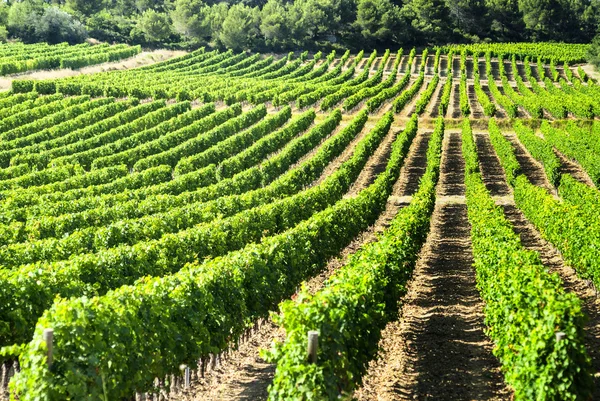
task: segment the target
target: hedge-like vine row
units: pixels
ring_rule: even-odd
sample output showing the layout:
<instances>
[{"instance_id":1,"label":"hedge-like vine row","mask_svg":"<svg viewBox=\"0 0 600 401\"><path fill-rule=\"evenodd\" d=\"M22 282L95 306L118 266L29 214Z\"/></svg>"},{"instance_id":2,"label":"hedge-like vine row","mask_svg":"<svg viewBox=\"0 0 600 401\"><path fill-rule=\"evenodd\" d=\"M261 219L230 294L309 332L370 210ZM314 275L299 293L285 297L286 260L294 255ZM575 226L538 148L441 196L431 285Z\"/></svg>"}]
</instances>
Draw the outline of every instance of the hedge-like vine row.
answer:
<instances>
[{"instance_id":1,"label":"hedge-like vine row","mask_svg":"<svg viewBox=\"0 0 600 401\"><path fill-rule=\"evenodd\" d=\"M59 398L67 397L65 390L70 393L69 397L93 396L102 392L111 398L127 397L137 390L150 386L155 377L162 377L177 370L182 362L194 366L201 357L224 348L245 329L247 323L267 314L282 298L288 297L299 282L312 274L371 223L385 206L389 192L398 175L401 161L395 158L390 161L388 170L372 185L357 196L340 201L292 229L224 257L187 267L178 273L161 279L146 279L133 286L125 287L89 302L84 297L54 305L40 320L40 324L55 327L55 348L57 357L51 374L45 364L35 362L35 357L43 348L36 329L35 338L22 357L22 371L14 383L21 399L26 400L51 391ZM72 329L91 333L96 330L79 319L66 318L73 315L54 311L64 308L85 313L93 305L99 305L104 312L96 314L95 323L110 329L108 336L101 335L89 350L98 356L96 367L77 371L86 376L91 373L90 381L81 376L69 380L73 385L62 386L64 372L72 366L73 349L63 340ZM107 360L106 347L110 342L113 355L125 342L139 350L135 353L116 352L118 359ZM388 113L375 130L387 132L393 116ZM167 321L162 313L163 307L168 307L174 320ZM102 387L101 381L93 378L110 377L109 386ZM170 341L174 328L181 340L176 344ZM108 317L116 323L107 326L101 322ZM127 333L135 334L136 340L124 332L120 327L128 327ZM155 324L160 310L162 325ZM142 371L136 368L141 362L146 368ZM153 352L146 352L146 347L152 347ZM56 319L65 319L60 325ZM37 384L24 386L25 382ZM128 304L126 309L118 305ZM137 375L130 374L134 368ZM118 371L111 366L120 366Z\"/></svg>"},{"instance_id":2,"label":"hedge-like vine row","mask_svg":"<svg viewBox=\"0 0 600 401\"><path fill-rule=\"evenodd\" d=\"M138 278L148 274L159 276L172 273L202 255L218 255L242 247L249 242L257 241L268 232L275 233L308 217L317 210L341 197L361 171L364 164L386 134L392 119L389 115L358 146L352 158L341 166L339 170L318 186L290 198L249 210L227 219L199 225L189 229L154 240L130 246L124 246L94 254L76 256L67 262L45 263L23 266L0 280L0 286L8 290L0 292L8 297L23 301L6 305L6 309L0 312L1 317L10 321L10 329L2 332L2 343L18 343L24 341L32 329L36 319L52 302L57 293L67 296L101 293L124 284L131 284ZM45 284L30 286L23 283L16 288L16 281L25 271L32 269L37 272L34 280ZM24 315L14 313L24 307L24 299L36 299L35 303L28 306L31 313ZM322 124L338 121L341 116L338 111ZM124 262L129 267L125 272L122 268ZM103 279L98 281L100 272Z\"/></svg>"},{"instance_id":3,"label":"hedge-like vine row","mask_svg":"<svg viewBox=\"0 0 600 401\"><path fill-rule=\"evenodd\" d=\"M286 301L280 305L281 314L277 318L277 323L286 331L286 341L270 351L269 360L278 364L269 394L271 400L290 399L339 399L340 394L352 391L366 371L369 361L377 354L380 332L388 321L397 315L398 301L406 291L406 283L416 262L419 251L427 236L431 216L435 202L435 191L439 170L443 129L443 119L439 118L430 141L427 157L427 168L419 188L410 205L400 211L377 242L368 244L351 257L348 263L330 278L323 289L312 295L306 290L301 291L295 301ZM316 329L319 333L319 351L316 365L311 364L306 357L306 332ZM417 131L416 119L412 119L405 129ZM304 385L296 386L301 381Z\"/></svg>"},{"instance_id":4,"label":"hedge-like vine row","mask_svg":"<svg viewBox=\"0 0 600 401\"><path fill-rule=\"evenodd\" d=\"M583 329L585 321L580 302L574 294L566 293L558 276L549 274L536 252L524 250L519 237L504 216L502 209L496 205L486 188L478 170L477 156L469 122L465 120L463 131L463 152L467 167L465 176L467 205L478 288L485 303L486 324L490 327L487 332L496 345L494 353L502 363L506 382L514 389L515 400L549 399L574 400L584 400L589 398L593 384L589 370L590 366L589 358L585 350ZM521 208L521 187L525 182L532 187L524 176L520 175L515 181L515 200ZM499 152L501 162L509 172L512 161L503 158L504 152ZM544 204L530 198L539 210ZM557 332L564 333L564 338L557 342ZM545 189L535 188L547 195Z\"/></svg>"}]
</instances>

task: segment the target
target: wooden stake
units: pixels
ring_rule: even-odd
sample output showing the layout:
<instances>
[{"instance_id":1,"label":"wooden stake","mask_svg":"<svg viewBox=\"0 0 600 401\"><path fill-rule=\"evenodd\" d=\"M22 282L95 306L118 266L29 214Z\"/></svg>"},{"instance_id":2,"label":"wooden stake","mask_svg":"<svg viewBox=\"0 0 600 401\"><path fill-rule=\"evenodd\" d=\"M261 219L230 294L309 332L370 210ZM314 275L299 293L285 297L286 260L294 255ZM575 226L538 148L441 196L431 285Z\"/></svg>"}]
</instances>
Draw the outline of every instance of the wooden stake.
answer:
<instances>
[{"instance_id":1,"label":"wooden stake","mask_svg":"<svg viewBox=\"0 0 600 401\"><path fill-rule=\"evenodd\" d=\"M3 392L6 387L7 389L8 381L8 369L7 364L6 362L2 364L2 370L1 385L1 389Z\"/></svg>"},{"instance_id":2,"label":"wooden stake","mask_svg":"<svg viewBox=\"0 0 600 401\"><path fill-rule=\"evenodd\" d=\"M53 329L45 329L43 333L43 338L46 343L47 347L47 363L49 368L50 368L53 362Z\"/></svg>"},{"instance_id":3,"label":"wooden stake","mask_svg":"<svg viewBox=\"0 0 600 401\"><path fill-rule=\"evenodd\" d=\"M318 339L319 335L317 331L309 331L308 334L308 345L307 349L309 362L315 364L317 363Z\"/></svg>"},{"instance_id":4,"label":"wooden stake","mask_svg":"<svg viewBox=\"0 0 600 401\"><path fill-rule=\"evenodd\" d=\"M186 389L190 387L191 381L191 372L189 367L186 367L184 373L184 388Z\"/></svg>"},{"instance_id":5,"label":"wooden stake","mask_svg":"<svg viewBox=\"0 0 600 401\"><path fill-rule=\"evenodd\" d=\"M566 336L567 335L563 332L558 332L554 335L556 335L556 341L559 342L563 340Z\"/></svg>"}]
</instances>

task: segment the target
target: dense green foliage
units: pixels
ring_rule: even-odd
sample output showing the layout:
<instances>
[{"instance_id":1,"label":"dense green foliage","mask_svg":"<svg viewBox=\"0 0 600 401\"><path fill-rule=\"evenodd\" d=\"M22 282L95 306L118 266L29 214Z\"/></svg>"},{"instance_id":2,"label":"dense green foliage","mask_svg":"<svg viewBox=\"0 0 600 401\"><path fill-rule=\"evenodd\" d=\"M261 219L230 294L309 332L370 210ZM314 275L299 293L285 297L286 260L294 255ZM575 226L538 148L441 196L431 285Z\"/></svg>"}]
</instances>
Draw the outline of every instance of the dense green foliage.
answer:
<instances>
[{"instance_id":1,"label":"dense green foliage","mask_svg":"<svg viewBox=\"0 0 600 401\"><path fill-rule=\"evenodd\" d=\"M2 44L0 48L0 75L14 74L39 69L47 69L66 68L77 69L90 65L119 60L138 54L141 50L140 46L115 45L109 46L104 44L93 46L85 44L73 46L67 46L63 44L52 46L44 44L27 45L19 44ZM56 92L56 87L46 88L52 81L37 81L35 89L38 93L46 94ZM22 88L22 90L31 90L35 88Z\"/></svg>"},{"instance_id":2,"label":"dense green foliage","mask_svg":"<svg viewBox=\"0 0 600 401\"><path fill-rule=\"evenodd\" d=\"M399 299L406 291L406 284L414 267L419 251L427 236L431 216L435 202L435 187L439 171L443 130L443 119L439 119L429 145L427 170L421 181L420 187L409 206L401 210L378 241L366 245L350 258L349 262L326 282L325 288L313 295L307 290L302 290L294 301L286 301L280 305L281 314L277 318L278 322L286 331L286 341L270 352L269 359L277 363L277 370L270 391L270 399L338 399L339 393L351 391L365 372L369 361L376 355L381 330L389 320L397 316ZM305 350L306 334L310 330L319 330L319 352L317 365L307 362ZM417 129L417 121L414 117L406 126L405 132ZM394 151L399 153L401 143L396 143Z\"/></svg>"},{"instance_id":3,"label":"dense green foliage","mask_svg":"<svg viewBox=\"0 0 600 401\"><path fill-rule=\"evenodd\" d=\"M269 354L279 364L270 397L276 399L343 397L358 384L375 352L382 327L393 317L428 231L435 200L444 126L458 124L447 112L478 118L478 109L491 117L475 124L486 131L515 195L516 204L582 278L598 284L598 190L560 175L560 153L582 166L597 184L600 176L600 124L588 120L600 114L600 86L574 64L580 56L581 46L514 43L431 49L358 53L334 51L280 55L204 48L140 68L51 79L14 79L12 92L0 92L0 360L12 362L19 355L23 370L12 383L19 400L131 399L135 393L151 390L154 380L178 374L182 363L196 369L200 360L229 348L250 325L265 317L374 222L395 197L390 196L416 130L431 130L426 170L409 163L406 173L425 174L409 206L403 207L385 233L354 256L313 296L307 291L280 305L288 339ZM581 341L585 323L577 298L562 291L560 279L548 273L536 253L526 251L482 183L471 127L466 119L463 132L468 206L478 284L485 306L487 328L515 399L586 400L590 390L589 361ZM467 30L471 18L462 4L413 2L411 6L375 1L358 5L361 33L377 47L390 32L384 25L407 9L416 16L429 11L443 29L447 11ZM252 12L259 3L217 4L177 12L191 23L217 10L233 45L249 46L242 34L260 35ZM522 154L515 158L515 139L542 165L551 183L558 186L561 199L533 186L523 177ZM149 7L138 0L143 23L136 24L136 35L177 39L177 33L161 31L173 9ZM320 364L306 365L305 333L315 328L321 332ZM83 19L108 11L85 0L68 0L63 6ZM44 52L108 52L114 46L36 46ZM54 364L48 369L41 332L47 327L55 329ZM14 44L0 49L13 58L25 45ZM301 3L271 3L263 7L291 9ZM417 159L425 154L425 138L413 147ZM320 36L297 25L288 34ZM437 36L432 27L415 20L415 26ZM276 43L277 15L269 16ZM348 16L327 14L324 23ZM463 197L444 197L443 202L463 202ZM462 167L458 163L446 165L452 174ZM297 22L319 16L296 14ZM193 30L203 36L211 27ZM458 149L448 141L448 153ZM501 130L512 125L516 134Z\"/></svg>"},{"instance_id":4,"label":"dense green foliage","mask_svg":"<svg viewBox=\"0 0 600 401\"><path fill-rule=\"evenodd\" d=\"M80 43L88 36L106 42L141 44L147 46L195 47L205 45L236 50L283 50L337 46L352 48L363 46L372 47L500 41L564 41L572 43L589 43L596 34L600 20L600 9L597 0L586 2L570 0L550 3L540 0L493 1L403 0L243 0L222 1L218 0L13 0L0 4L0 38L13 37L29 42L38 41Z\"/></svg>"},{"instance_id":5,"label":"dense green foliage","mask_svg":"<svg viewBox=\"0 0 600 401\"><path fill-rule=\"evenodd\" d=\"M87 350L98 358L85 358L92 365L78 367L82 349L65 340L56 344L58 357L51 376L46 368L36 362L44 348L43 340L32 342L23 358L23 370L15 385L24 400L44 396L53 399L68 397L76 399L105 394L112 398L127 396L137 388L147 387L155 378L178 370L181 363L196 364L199 357L225 348L233 335L241 333L248 322L267 314L270 308L289 294L302 279L321 267L359 232L372 224L386 203L390 191L398 175L403 156L390 159L390 166L375 182L357 196L339 201L280 235L265 237L261 243L249 245L224 257L188 265L176 274L160 278L144 279L131 286L126 286L98 298L66 300L55 306L67 313L50 311L48 319L64 319L64 323L41 321L40 325L65 329L57 338L67 339L72 333L90 330L90 338L97 338ZM340 181L349 185L362 169L366 161L389 130L393 117L390 113L360 142L351 158L312 192L324 190L338 192ZM95 314L94 323L87 319L80 319L66 310L73 308ZM133 346L140 350L149 347L147 352L114 354L115 347L124 349ZM171 310L169 322L164 319L164 308ZM175 332L180 340L175 343L170 340ZM289 208L289 217L300 216ZM147 341L146 336L151 334L157 341ZM102 378L108 374L111 378L107 383ZM72 385L64 386L62 380L68 380ZM105 319L112 324L97 324ZM138 366L146 366L143 375ZM322 157L330 151L323 148ZM305 252L307 246L312 252Z\"/></svg>"},{"instance_id":6,"label":"dense green foliage","mask_svg":"<svg viewBox=\"0 0 600 401\"><path fill-rule=\"evenodd\" d=\"M502 209L496 205L483 183L479 170L476 150L469 122L465 120L463 128L463 153L466 164L465 182L469 221L471 225L471 235L478 287L485 302L486 323L489 327L488 334L496 344L494 352L503 364L506 382L514 388L515 400L584 400L589 399L593 384L589 369L589 358L584 348L583 327L584 318L580 302L574 294L565 293L558 275L549 275L538 254L524 249L518 236L504 216ZM498 132L492 140L510 182L515 184L515 200L521 208L521 198L539 210L542 204L520 190L523 184L545 194L545 190L532 186L522 174L515 179L515 160L511 144ZM565 336L561 341L557 341L556 332L562 332Z\"/></svg>"}]
</instances>

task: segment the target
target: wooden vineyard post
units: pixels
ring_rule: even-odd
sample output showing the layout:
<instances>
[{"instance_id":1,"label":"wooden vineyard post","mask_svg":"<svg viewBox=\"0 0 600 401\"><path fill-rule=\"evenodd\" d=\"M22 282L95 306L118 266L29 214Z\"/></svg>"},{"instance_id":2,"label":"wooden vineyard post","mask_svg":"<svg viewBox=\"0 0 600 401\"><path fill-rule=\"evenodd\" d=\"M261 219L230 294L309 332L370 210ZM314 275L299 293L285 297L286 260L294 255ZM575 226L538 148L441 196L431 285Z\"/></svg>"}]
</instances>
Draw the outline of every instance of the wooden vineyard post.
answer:
<instances>
[{"instance_id":1,"label":"wooden vineyard post","mask_svg":"<svg viewBox=\"0 0 600 401\"><path fill-rule=\"evenodd\" d=\"M559 342L563 340L566 336L567 335L563 332L558 332L554 335L556 335L556 341Z\"/></svg>"},{"instance_id":2,"label":"wooden vineyard post","mask_svg":"<svg viewBox=\"0 0 600 401\"><path fill-rule=\"evenodd\" d=\"M190 387L191 379L191 371L188 365L182 365L181 364L180 369L183 373L183 385L184 389L186 389Z\"/></svg>"},{"instance_id":3,"label":"wooden vineyard post","mask_svg":"<svg viewBox=\"0 0 600 401\"><path fill-rule=\"evenodd\" d=\"M53 329L45 329L43 333L43 339L46 343L47 347L47 364L49 368L50 368L53 362Z\"/></svg>"},{"instance_id":4,"label":"wooden vineyard post","mask_svg":"<svg viewBox=\"0 0 600 401\"><path fill-rule=\"evenodd\" d=\"M186 366L184 373L184 388L189 388L191 383L191 373L190 368Z\"/></svg>"},{"instance_id":5,"label":"wooden vineyard post","mask_svg":"<svg viewBox=\"0 0 600 401\"><path fill-rule=\"evenodd\" d=\"M318 342L318 337L319 335L317 331L309 331L308 334L308 349L307 347L308 354L308 358L310 363L316 364L317 360Z\"/></svg>"}]
</instances>

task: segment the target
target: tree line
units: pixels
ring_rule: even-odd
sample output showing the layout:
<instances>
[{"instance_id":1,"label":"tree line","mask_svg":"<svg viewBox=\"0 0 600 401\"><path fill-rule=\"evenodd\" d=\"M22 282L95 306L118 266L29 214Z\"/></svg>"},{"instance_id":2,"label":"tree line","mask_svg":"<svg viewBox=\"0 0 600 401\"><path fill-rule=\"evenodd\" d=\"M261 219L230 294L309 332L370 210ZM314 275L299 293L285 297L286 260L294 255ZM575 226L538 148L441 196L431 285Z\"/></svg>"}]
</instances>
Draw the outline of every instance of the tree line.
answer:
<instances>
[{"instance_id":1,"label":"tree line","mask_svg":"<svg viewBox=\"0 0 600 401\"><path fill-rule=\"evenodd\" d=\"M597 33L600 21L600 0L265 0L5 0L0 3L0 39L19 39L25 42L78 43L90 37L103 41L176 48L192 48L205 45L236 50L281 51L322 47L363 48L497 41L543 41L590 42Z\"/></svg>"}]
</instances>

